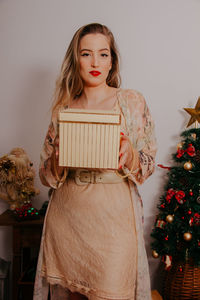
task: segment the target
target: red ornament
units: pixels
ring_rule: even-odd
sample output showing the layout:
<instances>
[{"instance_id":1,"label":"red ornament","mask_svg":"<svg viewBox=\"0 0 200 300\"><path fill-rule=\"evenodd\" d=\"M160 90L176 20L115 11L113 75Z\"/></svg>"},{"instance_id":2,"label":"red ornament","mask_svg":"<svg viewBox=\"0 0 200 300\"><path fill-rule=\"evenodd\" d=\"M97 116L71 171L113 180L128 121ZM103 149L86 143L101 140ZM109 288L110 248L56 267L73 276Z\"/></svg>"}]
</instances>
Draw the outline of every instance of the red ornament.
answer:
<instances>
[{"instance_id":1,"label":"red ornament","mask_svg":"<svg viewBox=\"0 0 200 300\"><path fill-rule=\"evenodd\" d=\"M186 151L182 149L178 149L177 153L176 157L177 155L177 159L178 158L182 157L185 152Z\"/></svg>"},{"instance_id":2,"label":"red ornament","mask_svg":"<svg viewBox=\"0 0 200 300\"><path fill-rule=\"evenodd\" d=\"M168 189L166 197L166 200L169 204L172 198L175 194L176 192L171 188L169 189Z\"/></svg>"},{"instance_id":3,"label":"red ornament","mask_svg":"<svg viewBox=\"0 0 200 300\"><path fill-rule=\"evenodd\" d=\"M161 208L165 208L165 204L161 204L160 206Z\"/></svg>"},{"instance_id":4,"label":"red ornament","mask_svg":"<svg viewBox=\"0 0 200 300\"><path fill-rule=\"evenodd\" d=\"M191 144L189 144L187 149L186 150L187 154L192 157L196 155L195 151L195 147Z\"/></svg>"},{"instance_id":5,"label":"red ornament","mask_svg":"<svg viewBox=\"0 0 200 300\"><path fill-rule=\"evenodd\" d=\"M176 192L175 197L179 204L183 204L186 200L184 199L185 195L185 193L184 192L180 190L181 191L178 191Z\"/></svg>"},{"instance_id":6,"label":"red ornament","mask_svg":"<svg viewBox=\"0 0 200 300\"><path fill-rule=\"evenodd\" d=\"M193 196L193 194L192 190L190 190L189 195L192 196Z\"/></svg>"},{"instance_id":7,"label":"red ornament","mask_svg":"<svg viewBox=\"0 0 200 300\"><path fill-rule=\"evenodd\" d=\"M179 269L180 272L184 271L183 270L182 266L180 266Z\"/></svg>"},{"instance_id":8,"label":"red ornament","mask_svg":"<svg viewBox=\"0 0 200 300\"><path fill-rule=\"evenodd\" d=\"M200 223L200 214L199 213L195 213L194 216L194 225L198 225L199 227Z\"/></svg>"},{"instance_id":9,"label":"red ornament","mask_svg":"<svg viewBox=\"0 0 200 300\"><path fill-rule=\"evenodd\" d=\"M168 241L169 239L168 235L167 237L166 235L165 240Z\"/></svg>"},{"instance_id":10,"label":"red ornament","mask_svg":"<svg viewBox=\"0 0 200 300\"><path fill-rule=\"evenodd\" d=\"M200 248L200 241L198 241L198 245Z\"/></svg>"},{"instance_id":11,"label":"red ornament","mask_svg":"<svg viewBox=\"0 0 200 300\"><path fill-rule=\"evenodd\" d=\"M192 213L191 209L190 211L189 209L188 214L191 215Z\"/></svg>"}]
</instances>

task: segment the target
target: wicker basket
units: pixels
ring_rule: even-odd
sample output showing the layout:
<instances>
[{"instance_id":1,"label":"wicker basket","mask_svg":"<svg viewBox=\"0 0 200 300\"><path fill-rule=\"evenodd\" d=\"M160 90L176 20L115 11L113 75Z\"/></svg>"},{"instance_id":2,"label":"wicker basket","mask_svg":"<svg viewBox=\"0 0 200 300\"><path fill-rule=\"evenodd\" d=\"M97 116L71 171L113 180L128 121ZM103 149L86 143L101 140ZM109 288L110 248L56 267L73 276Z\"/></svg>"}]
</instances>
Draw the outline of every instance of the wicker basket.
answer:
<instances>
[{"instance_id":1,"label":"wicker basket","mask_svg":"<svg viewBox=\"0 0 200 300\"><path fill-rule=\"evenodd\" d=\"M163 296L164 300L179 300L177 299L186 300L184 299L190 300L194 299L199 300L200 298L200 267L196 266L190 261L182 263L177 261L177 262L174 261L170 270L171 271L166 271L166 277L164 283Z\"/></svg>"}]
</instances>

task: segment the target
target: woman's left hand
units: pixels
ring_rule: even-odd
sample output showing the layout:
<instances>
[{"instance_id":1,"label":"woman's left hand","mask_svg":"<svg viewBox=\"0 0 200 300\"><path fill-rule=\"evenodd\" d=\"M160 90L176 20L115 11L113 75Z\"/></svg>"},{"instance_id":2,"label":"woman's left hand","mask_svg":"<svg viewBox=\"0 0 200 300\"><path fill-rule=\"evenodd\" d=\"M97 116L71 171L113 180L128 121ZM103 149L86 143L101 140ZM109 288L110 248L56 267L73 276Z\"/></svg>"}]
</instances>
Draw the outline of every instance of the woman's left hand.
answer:
<instances>
[{"instance_id":1,"label":"woman's left hand","mask_svg":"<svg viewBox=\"0 0 200 300\"><path fill-rule=\"evenodd\" d=\"M121 134L120 139L120 143L119 160L119 169L120 169L125 166L126 167L130 169L133 163L133 153L132 148L129 141L128 137L122 133Z\"/></svg>"},{"instance_id":2,"label":"woman's left hand","mask_svg":"<svg viewBox=\"0 0 200 300\"><path fill-rule=\"evenodd\" d=\"M126 167L130 170L133 168L133 170L137 169L138 167L139 162L138 155L137 151L132 149L132 146L128 137L122 133L121 132L120 140L121 138L120 142L119 161L119 169L120 169L125 166Z\"/></svg>"}]
</instances>

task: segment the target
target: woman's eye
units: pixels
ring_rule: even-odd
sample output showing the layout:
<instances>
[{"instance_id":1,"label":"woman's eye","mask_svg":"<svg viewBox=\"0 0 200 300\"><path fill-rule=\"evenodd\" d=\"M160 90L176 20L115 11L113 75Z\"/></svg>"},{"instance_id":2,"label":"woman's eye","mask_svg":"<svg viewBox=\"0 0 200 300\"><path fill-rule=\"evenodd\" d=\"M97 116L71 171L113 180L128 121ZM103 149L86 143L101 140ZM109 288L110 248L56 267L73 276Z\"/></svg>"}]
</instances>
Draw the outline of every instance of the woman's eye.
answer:
<instances>
[{"instance_id":1,"label":"woman's eye","mask_svg":"<svg viewBox=\"0 0 200 300\"><path fill-rule=\"evenodd\" d=\"M89 56L89 53L82 53L81 56Z\"/></svg>"},{"instance_id":2,"label":"woman's eye","mask_svg":"<svg viewBox=\"0 0 200 300\"><path fill-rule=\"evenodd\" d=\"M101 56L104 57L108 57L108 54L104 53L102 53Z\"/></svg>"}]
</instances>

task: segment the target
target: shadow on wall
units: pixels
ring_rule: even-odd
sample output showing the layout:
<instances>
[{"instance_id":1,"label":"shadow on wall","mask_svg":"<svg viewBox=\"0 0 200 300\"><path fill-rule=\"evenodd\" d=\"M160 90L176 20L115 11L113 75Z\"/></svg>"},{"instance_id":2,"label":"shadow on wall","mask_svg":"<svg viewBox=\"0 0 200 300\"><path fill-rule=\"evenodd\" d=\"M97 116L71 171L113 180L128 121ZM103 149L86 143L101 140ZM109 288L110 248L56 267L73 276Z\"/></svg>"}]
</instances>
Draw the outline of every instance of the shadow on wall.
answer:
<instances>
[{"instance_id":1,"label":"shadow on wall","mask_svg":"<svg viewBox=\"0 0 200 300\"><path fill-rule=\"evenodd\" d=\"M18 134L19 141L27 145L29 149L33 151L38 149L38 145L43 134L43 130L44 118L44 111L47 117L48 115L48 110L50 110L51 104L51 100L52 96L50 92L52 89L52 73L47 70L37 69L28 70L26 77L24 80L21 90L21 94L19 95L17 100L19 104L19 107L17 112L18 126L17 131L18 129L19 136Z\"/></svg>"},{"instance_id":2,"label":"shadow on wall","mask_svg":"<svg viewBox=\"0 0 200 300\"><path fill-rule=\"evenodd\" d=\"M16 121L13 129L17 137L13 142L13 146L21 147L25 149L33 163L36 173L35 184L41 191L41 185L38 174L40 155L41 149L47 129L51 114L50 110L51 108L53 92L54 92L55 78L56 76L51 69L31 66L25 70L23 76L21 76L20 81L24 83L20 87L16 96L17 108L15 112L15 119ZM33 200L36 207L40 208L41 204L40 199L44 197L46 201L46 195L41 195L44 191L40 195L36 196Z\"/></svg>"}]
</instances>

